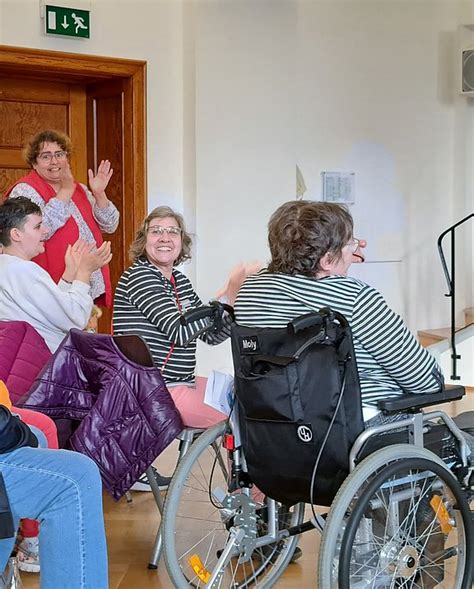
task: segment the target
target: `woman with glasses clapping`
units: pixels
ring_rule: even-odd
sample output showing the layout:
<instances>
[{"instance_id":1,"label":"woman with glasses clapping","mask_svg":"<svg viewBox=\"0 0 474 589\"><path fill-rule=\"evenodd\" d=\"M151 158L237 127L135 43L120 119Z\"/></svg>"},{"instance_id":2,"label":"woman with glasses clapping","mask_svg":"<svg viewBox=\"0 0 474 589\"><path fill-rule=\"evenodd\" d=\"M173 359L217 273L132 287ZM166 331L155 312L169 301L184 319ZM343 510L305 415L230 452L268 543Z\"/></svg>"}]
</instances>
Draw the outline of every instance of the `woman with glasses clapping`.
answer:
<instances>
[{"instance_id":1,"label":"woman with glasses clapping","mask_svg":"<svg viewBox=\"0 0 474 589\"><path fill-rule=\"evenodd\" d=\"M105 191L113 172L110 162L102 159L96 173L89 169L88 174L89 187L74 181L69 162L72 146L70 138L66 135L57 131L45 130L35 135L26 146L24 153L26 161L33 169L6 192L8 198L27 197L41 208L44 225L47 229L45 245L45 252L33 259L50 274L54 281L58 282L64 272L64 258L68 245L74 244L79 238L92 245L99 247L103 242L101 232L112 233L116 230L119 222L119 212L113 203L108 199ZM94 272L91 277L91 295L96 303L103 306L111 306L111 287L108 265Z\"/></svg>"},{"instance_id":2,"label":"woman with glasses clapping","mask_svg":"<svg viewBox=\"0 0 474 589\"><path fill-rule=\"evenodd\" d=\"M207 379L195 376L196 354L196 340L188 341L208 323L209 319L199 319L183 325L180 320L184 312L203 305L188 278L175 267L191 258L191 238L185 228L183 217L167 206L161 206L154 209L142 223L130 248L130 257L133 263L122 275L117 285L114 302L113 323L114 335L139 334L148 344L155 366L159 368L185 424L192 427L209 427L227 417L203 403ZM221 343L230 335L230 317L224 315L224 325L221 331L204 333L198 337L210 345Z\"/></svg>"}]
</instances>

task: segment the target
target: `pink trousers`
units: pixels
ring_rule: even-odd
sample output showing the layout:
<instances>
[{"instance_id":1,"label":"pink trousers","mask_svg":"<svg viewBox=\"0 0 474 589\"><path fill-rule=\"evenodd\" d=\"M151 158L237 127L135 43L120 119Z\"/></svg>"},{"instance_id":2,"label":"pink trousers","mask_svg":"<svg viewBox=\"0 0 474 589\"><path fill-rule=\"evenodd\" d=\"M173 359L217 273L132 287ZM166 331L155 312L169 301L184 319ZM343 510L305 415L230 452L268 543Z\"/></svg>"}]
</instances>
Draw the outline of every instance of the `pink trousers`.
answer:
<instances>
[{"instance_id":1,"label":"pink trousers","mask_svg":"<svg viewBox=\"0 0 474 589\"><path fill-rule=\"evenodd\" d=\"M204 403L204 396L207 382L207 378L201 377L196 377L194 386L185 385L169 386L168 389L181 416L185 425L189 427L202 428L208 428L223 420L227 419L226 415L205 404Z\"/></svg>"},{"instance_id":2,"label":"pink trousers","mask_svg":"<svg viewBox=\"0 0 474 589\"><path fill-rule=\"evenodd\" d=\"M17 414L24 423L34 426L43 432L47 440L48 448L58 449L58 441L56 425L51 418L37 411L15 407L12 408L13 413ZM39 525L37 521L28 519L21 519L21 530L24 537L32 538L38 536L39 530Z\"/></svg>"},{"instance_id":3,"label":"pink trousers","mask_svg":"<svg viewBox=\"0 0 474 589\"><path fill-rule=\"evenodd\" d=\"M13 413L17 414L24 423L34 426L41 430L46 437L49 449L58 449L58 444L57 429L53 420L49 417L37 411L17 407L13 406L12 409Z\"/></svg>"}]
</instances>

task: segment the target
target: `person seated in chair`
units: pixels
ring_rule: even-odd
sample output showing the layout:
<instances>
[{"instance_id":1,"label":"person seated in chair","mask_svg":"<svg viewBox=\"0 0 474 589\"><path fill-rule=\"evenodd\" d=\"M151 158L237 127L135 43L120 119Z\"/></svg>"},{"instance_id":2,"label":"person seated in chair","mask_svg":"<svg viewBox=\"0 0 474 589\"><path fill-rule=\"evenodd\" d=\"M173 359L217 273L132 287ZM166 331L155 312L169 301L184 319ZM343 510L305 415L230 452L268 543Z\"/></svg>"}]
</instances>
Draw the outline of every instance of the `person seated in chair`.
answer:
<instances>
[{"instance_id":1,"label":"person seated in chair","mask_svg":"<svg viewBox=\"0 0 474 589\"><path fill-rule=\"evenodd\" d=\"M111 259L110 242L105 242L97 249L81 240L68 246L65 257L65 270L60 281L57 285L47 272L31 260L43 251L47 230L42 223L41 208L26 197L10 198L0 206L0 243L3 247L3 252L0 256L0 271L2 278L0 286L0 320L23 320L33 326L45 340L50 350L54 352L70 329L74 327L82 329L88 324L93 302L90 292L90 279L93 272L108 263Z\"/></svg>"},{"instance_id":2,"label":"person seated in chair","mask_svg":"<svg viewBox=\"0 0 474 589\"><path fill-rule=\"evenodd\" d=\"M136 468L148 468L151 462L182 429L182 422L169 396L159 371L144 371L143 367L133 362L126 362L109 336L81 333L89 322L93 302L90 292L90 277L92 272L111 261L110 243L106 242L96 249L81 240L66 249L65 272L57 285L46 271L30 260L42 251L45 235L40 208L28 199L19 197L9 199L0 206L0 242L5 247L0 259L0 320L22 320L33 326L43 338L54 355L28 392L24 405L28 408L42 411L60 422L60 443L90 455L100 465L105 487L118 499L136 480ZM133 373L133 383L125 385L123 379L107 379L104 375L111 372L113 363L119 363L121 369ZM102 437L102 431L122 439L107 446ZM105 352L99 362L89 354L99 346ZM131 403L136 407L135 419L131 419L129 414ZM90 365L90 370L78 368L75 361ZM94 378L100 379L99 386L90 382ZM152 389L140 385L145 379ZM68 378L71 386L64 386ZM119 452L115 449L121 444Z\"/></svg>"},{"instance_id":3,"label":"person seated in chair","mask_svg":"<svg viewBox=\"0 0 474 589\"><path fill-rule=\"evenodd\" d=\"M235 311L237 324L252 327L282 327L298 316L327 307L344 315L350 323L360 380L364 422L367 427L398 419L399 415L385 416L376 408L376 401L409 393L427 393L437 391L443 386L443 377L440 369L432 355L420 345L399 316L388 306L383 297L376 289L360 280L347 276L351 263L363 260L361 246L366 244L353 236L353 219L346 208L338 204L300 200L288 202L280 206L271 217L268 227L268 239L271 255L269 266L245 280L236 298Z\"/></svg>"},{"instance_id":4,"label":"person seated in chair","mask_svg":"<svg viewBox=\"0 0 474 589\"><path fill-rule=\"evenodd\" d=\"M117 286L114 303L113 327L115 335L138 334L147 342L155 364L160 370L185 424L191 427L202 428L210 427L227 417L203 403L206 381L203 377L195 377L196 353L196 342L185 343L206 324L206 320L198 320L188 325L183 325L179 322L184 311L203 305L188 278L175 267L191 258L191 238L185 228L183 217L167 206L162 206L154 209L143 222L130 249L130 256L134 263L122 274ZM227 317L227 323L219 333L205 333L200 338L210 345L217 345L229 337L231 319Z\"/></svg>"},{"instance_id":5,"label":"person seated in chair","mask_svg":"<svg viewBox=\"0 0 474 589\"><path fill-rule=\"evenodd\" d=\"M148 343L155 367L159 368L177 408L186 426L205 429L227 418L227 416L204 403L207 378L195 377L196 355L196 341L185 342L205 326L207 320L202 319L183 326L180 321L182 314L186 311L203 305L188 278L175 267L191 257L191 237L186 230L183 217L167 206L160 206L151 211L137 231L136 238L130 247L130 257L133 263L122 275L117 285L114 302L113 327L115 335L137 334ZM227 322L219 333L205 333L199 337L208 344L215 345L225 340L230 334L230 317L225 317ZM132 490L150 490L145 477L133 486ZM156 473L157 480L162 488L171 480Z\"/></svg>"},{"instance_id":6,"label":"person seated in chair","mask_svg":"<svg viewBox=\"0 0 474 589\"><path fill-rule=\"evenodd\" d=\"M33 518L41 522L40 548L41 556L41 587L45 589L57 589L61 587L72 589L92 588L97 589L106 589L108 584L107 555L101 493L101 482L97 466L86 456L65 450L53 450L37 447L37 440L26 424L11 414L6 407L0 405L0 471L5 488L0 488L2 510L0 523L0 572L5 569L15 541L15 532L21 517ZM7 500L10 504L11 516L9 516Z\"/></svg>"}]
</instances>

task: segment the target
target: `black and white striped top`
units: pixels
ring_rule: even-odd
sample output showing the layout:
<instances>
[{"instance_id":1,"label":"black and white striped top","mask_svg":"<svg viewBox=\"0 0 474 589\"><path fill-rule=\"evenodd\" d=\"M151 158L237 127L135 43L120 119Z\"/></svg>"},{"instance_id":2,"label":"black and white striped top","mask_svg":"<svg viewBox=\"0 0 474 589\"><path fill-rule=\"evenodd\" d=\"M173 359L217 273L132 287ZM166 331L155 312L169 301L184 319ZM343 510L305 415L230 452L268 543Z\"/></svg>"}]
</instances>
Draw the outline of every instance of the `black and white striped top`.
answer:
<instances>
[{"instance_id":1,"label":"black and white striped top","mask_svg":"<svg viewBox=\"0 0 474 589\"><path fill-rule=\"evenodd\" d=\"M288 322L296 317L324 307L329 307L345 315L351 327L361 385L362 401L364 405L373 405L375 401L407 393L420 393L438 390L443 381L441 371L431 354L420 346L398 315L388 307L381 294L374 288L357 279L341 276L332 276L316 279L299 275L272 274L265 269L246 279L238 294L235 305L236 322L242 325L253 327L284 327Z\"/></svg>"},{"instance_id":2,"label":"black and white striped top","mask_svg":"<svg viewBox=\"0 0 474 589\"><path fill-rule=\"evenodd\" d=\"M196 360L196 341L192 341L184 348L183 343L200 329L210 323L208 319L200 320L185 326L180 325L181 313L202 305L188 278L176 269L172 273L175 285L163 275L160 270L145 259L139 259L123 273L118 283L115 294L113 317L114 335L135 334L140 335L147 343L156 366L161 369L166 383L193 382ZM207 343L213 345L223 342L230 334L230 317L223 330L217 334L206 333L199 338Z\"/></svg>"}]
</instances>

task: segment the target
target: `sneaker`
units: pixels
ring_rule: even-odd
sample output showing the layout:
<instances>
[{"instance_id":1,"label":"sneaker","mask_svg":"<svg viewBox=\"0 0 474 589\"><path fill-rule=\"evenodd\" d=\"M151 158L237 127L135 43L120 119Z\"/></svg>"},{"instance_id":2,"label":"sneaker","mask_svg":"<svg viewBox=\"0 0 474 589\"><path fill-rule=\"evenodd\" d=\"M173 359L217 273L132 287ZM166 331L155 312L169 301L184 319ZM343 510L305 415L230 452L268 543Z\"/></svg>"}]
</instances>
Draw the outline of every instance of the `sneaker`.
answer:
<instances>
[{"instance_id":1,"label":"sneaker","mask_svg":"<svg viewBox=\"0 0 474 589\"><path fill-rule=\"evenodd\" d=\"M40 573L39 546L39 541L37 536L33 538L24 538L18 548L17 557L18 567L21 571L33 573Z\"/></svg>"},{"instance_id":2,"label":"sneaker","mask_svg":"<svg viewBox=\"0 0 474 589\"><path fill-rule=\"evenodd\" d=\"M145 473L131 486L130 490L134 491L151 492L152 490L150 485L148 479L147 475ZM159 486L160 491L167 490L171 481L171 477L167 477L163 476L153 467L152 467L156 480Z\"/></svg>"},{"instance_id":3,"label":"sneaker","mask_svg":"<svg viewBox=\"0 0 474 589\"><path fill-rule=\"evenodd\" d=\"M290 563L293 563L300 559L302 557L303 553L301 548L297 546L290 560Z\"/></svg>"}]
</instances>

